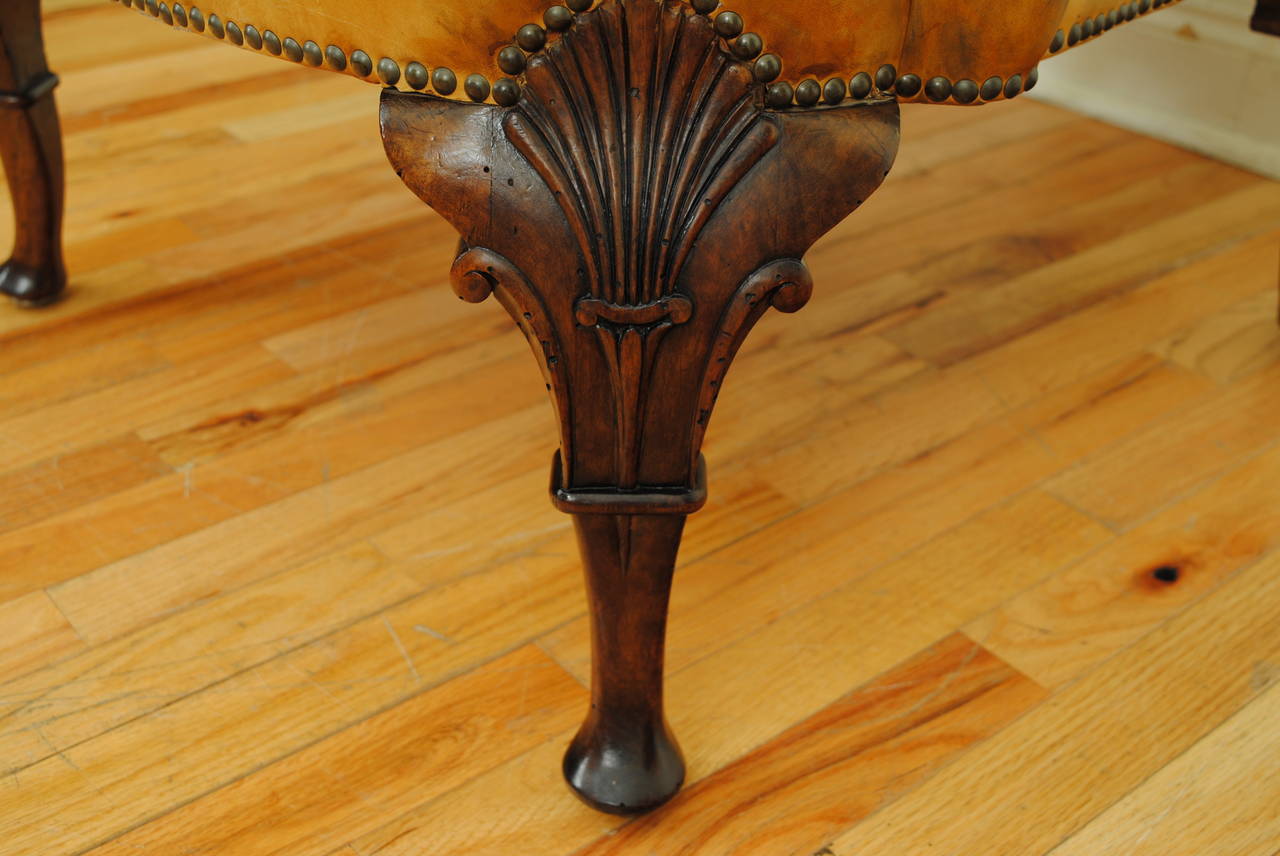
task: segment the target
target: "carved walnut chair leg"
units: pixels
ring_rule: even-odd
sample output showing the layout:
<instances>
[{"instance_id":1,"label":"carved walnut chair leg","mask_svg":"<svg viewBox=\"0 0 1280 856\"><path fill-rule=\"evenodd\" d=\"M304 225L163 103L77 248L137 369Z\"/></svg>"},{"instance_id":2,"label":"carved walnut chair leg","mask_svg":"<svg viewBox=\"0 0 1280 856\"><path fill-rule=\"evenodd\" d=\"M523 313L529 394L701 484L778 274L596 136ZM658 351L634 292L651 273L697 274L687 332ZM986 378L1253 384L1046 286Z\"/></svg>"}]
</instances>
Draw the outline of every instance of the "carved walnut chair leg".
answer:
<instances>
[{"instance_id":1,"label":"carved walnut chair leg","mask_svg":"<svg viewBox=\"0 0 1280 856\"><path fill-rule=\"evenodd\" d=\"M672 572L686 515L698 509L707 495L700 445L729 363L754 322L771 306L794 312L806 302L813 286L800 257L880 185L897 151L899 107L891 98L796 112L768 110L764 86L731 54L709 20L673 0L607 0L529 58L522 77L493 90L499 105L466 104L384 89L380 122L389 158L406 184L461 231L463 241L452 271L455 292L469 302L495 295L528 337L561 422L560 448L552 468L551 499L574 519L586 570L592 620L593 678L591 711L563 761L566 779L585 802L605 811L634 814L669 800L683 782L685 765L662 712L663 642Z\"/></svg>"},{"instance_id":2,"label":"carved walnut chair leg","mask_svg":"<svg viewBox=\"0 0 1280 856\"><path fill-rule=\"evenodd\" d=\"M0 156L9 182L15 215L16 238L12 256L0 268L0 292L28 305L42 305L55 301L65 289L66 276L61 244L64 183L61 133L52 91L58 81L48 70L44 55L38 0L0 0Z\"/></svg>"}]
</instances>

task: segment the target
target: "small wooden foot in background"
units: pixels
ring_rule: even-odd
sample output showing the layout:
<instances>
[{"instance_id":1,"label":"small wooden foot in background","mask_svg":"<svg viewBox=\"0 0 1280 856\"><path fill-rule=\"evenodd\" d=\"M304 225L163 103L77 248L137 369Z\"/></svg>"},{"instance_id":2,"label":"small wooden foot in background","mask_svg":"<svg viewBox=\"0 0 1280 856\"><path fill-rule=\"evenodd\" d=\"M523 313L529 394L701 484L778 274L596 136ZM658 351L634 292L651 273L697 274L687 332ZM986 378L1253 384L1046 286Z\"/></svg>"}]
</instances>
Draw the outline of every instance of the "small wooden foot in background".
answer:
<instances>
[{"instance_id":1,"label":"small wooden foot in background","mask_svg":"<svg viewBox=\"0 0 1280 856\"><path fill-rule=\"evenodd\" d=\"M49 72L45 58L38 0L5 0L0 5L0 156L8 179L15 215L15 243L11 257L0 266L0 292L26 305L45 305L58 299L65 289L66 275L61 243L64 187L62 139L52 91L58 79Z\"/></svg>"}]
</instances>

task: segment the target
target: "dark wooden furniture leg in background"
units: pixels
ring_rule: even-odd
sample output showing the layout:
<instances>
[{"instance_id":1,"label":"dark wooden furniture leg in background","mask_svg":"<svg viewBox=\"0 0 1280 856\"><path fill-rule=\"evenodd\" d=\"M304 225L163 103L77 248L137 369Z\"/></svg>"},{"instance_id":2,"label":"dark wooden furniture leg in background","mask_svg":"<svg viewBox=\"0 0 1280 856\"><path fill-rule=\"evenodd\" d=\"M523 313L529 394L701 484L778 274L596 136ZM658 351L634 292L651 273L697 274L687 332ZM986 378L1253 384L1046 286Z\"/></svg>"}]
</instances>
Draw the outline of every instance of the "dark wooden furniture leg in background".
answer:
<instances>
[{"instance_id":1,"label":"dark wooden furniture leg in background","mask_svg":"<svg viewBox=\"0 0 1280 856\"><path fill-rule=\"evenodd\" d=\"M606 0L548 45L534 49L519 80L500 81L493 94L499 105L467 104L384 89L381 126L389 158L406 184L461 231L463 241L452 271L455 291L468 302L495 295L529 338L560 420L561 442L552 467L551 494L557 508L574 515L591 601L593 660L592 708L563 760L567 780L584 801L607 812L632 813L652 809L674 795L684 779L684 762L662 712L663 648L669 590L684 519L706 499L705 469L699 448L729 363L755 321L772 306L791 313L806 303L813 285L800 258L813 242L857 207L884 179L898 148L898 106L891 98L794 112L768 109L765 89L708 19L671 0Z\"/></svg>"},{"instance_id":2,"label":"dark wooden furniture leg in background","mask_svg":"<svg viewBox=\"0 0 1280 856\"><path fill-rule=\"evenodd\" d=\"M1280 35L1280 0L1257 0L1256 8L1251 20L1251 28L1257 31L1274 35Z\"/></svg>"},{"instance_id":3,"label":"dark wooden furniture leg in background","mask_svg":"<svg viewBox=\"0 0 1280 856\"><path fill-rule=\"evenodd\" d=\"M55 301L65 288L66 276L61 244L64 184L61 134L53 94L58 78L49 72L45 60L38 0L0 0L0 154L11 191L16 223L16 238L12 256L0 268L0 292L28 305L42 305Z\"/></svg>"}]
</instances>

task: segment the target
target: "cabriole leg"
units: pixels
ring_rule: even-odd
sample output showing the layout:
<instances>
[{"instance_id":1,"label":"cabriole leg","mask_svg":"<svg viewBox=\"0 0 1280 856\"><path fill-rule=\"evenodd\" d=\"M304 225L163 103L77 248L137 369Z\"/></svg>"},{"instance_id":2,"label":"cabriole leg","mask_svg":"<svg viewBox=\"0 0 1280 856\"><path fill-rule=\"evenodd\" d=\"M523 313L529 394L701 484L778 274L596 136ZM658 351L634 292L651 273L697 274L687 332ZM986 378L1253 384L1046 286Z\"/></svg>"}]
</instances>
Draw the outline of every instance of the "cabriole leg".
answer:
<instances>
[{"instance_id":1,"label":"cabriole leg","mask_svg":"<svg viewBox=\"0 0 1280 856\"><path fill-rule=\"evenodd\" d=\"M15 216L15 242L12 255L0 268L0 292L26 305L42 305L55 301L65 289L66 277L61 244L64 183L61 133L52 91L58 79L49 72L45 61L38 0L3 0L0 4L0 156L8 179Z\"/></svg>"},{"instance_id":2,"label":"cabriole leg","mask_svg":"<svg viewBox=\"0 0 1280 856\"><path fill-rule=\"evenodd\" d=\"M564 759L564 773L575 792L595 808L624 814L652 809L676 793L684 777L684 763L663 714L663 641L671 579L685 517L699 508L706 497L705 469L699 449L728 365L753 324L770 307L793 312L805 304L813 288L801 257L814 241L865 200L885 177L898 147L898 104L884 97L810 110L768 109L765 88L731 52L708 18L677 0L604 0L529 54L520 77L492 90L500 105L467 104L383 90L382 131L389 158L406 184L457 228L463 239L451 274L456 293L469 302L495 295L529 339L560 421L560 447L552 468L551 500L575 519L589 590L593 646L592 707Z\"/></svg>"},{"instance_id":3,"label":"cabriole leg","mask_svg":"<svg viewBox=\"0 0 1280 856\"><path fill-rule=\"evenodd\" d=\"M658 806L676 793L684 779L684 761L665 719L663 707L663 652L670 586L685 515L575 514L574 521L584 565L591 613L592 653L591 707L586 720L569 747L563 763L566 780L584 800L600 810L616 813L642 812Z\"/></svg>"}]
</instances>

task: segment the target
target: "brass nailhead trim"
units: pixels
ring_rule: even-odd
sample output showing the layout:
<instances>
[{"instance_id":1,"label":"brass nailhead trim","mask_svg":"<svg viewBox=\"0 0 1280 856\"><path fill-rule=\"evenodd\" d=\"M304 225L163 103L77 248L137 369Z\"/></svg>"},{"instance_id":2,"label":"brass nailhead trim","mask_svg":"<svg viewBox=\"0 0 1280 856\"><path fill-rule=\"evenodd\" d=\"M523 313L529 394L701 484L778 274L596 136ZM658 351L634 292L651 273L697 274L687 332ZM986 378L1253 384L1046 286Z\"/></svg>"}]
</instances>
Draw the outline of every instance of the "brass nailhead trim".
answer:
<instances>
[{"instance_id":1,"label":"brass nailhead trim","mask_svg":"<svg viewBox=\"0 0 1280 856\"><path fill-rule=\"evenodd\" d=\"M823 82L810 78L793 84L780 80L784 61L776 54L764 52L764 40L758 33L745 32L742 16L731 10L716 12L721 0L686 0L696 14L707 16L729 51L736 59L750 63L754 78L765 86L764 101L772 109L840 104L847 98L859 101L877 94L964 104L1014 97L1033 88L1038 81L1038 67L1006 79L993 76L980 85L969 79L953 81L942 75L925 81L912 72L900 74L891 63L872 71L860 71L846 80L835 76ZM402 78L412 90L434 89L439 95L450 96L458 88L458 76L448 67L429 68L413 60L403 67L387 56L375 63L364 50L353 50L349 58L336 44L322 48L311 39L301 44L291 36L282 39L270 30L261 31L253 25L222 20L217 14L203 12L199 7L153 0L118 0L127 7L133 6L171 24L215 37L316 67L324 66L361 77L377 76L384 85L396 86ZM562 32L572 27L575 14L589 11L594 0L563 0L544 11L542 26L532 23L522 26L495 58L499 70L509 76L491 82L484 74L471 73L465 78L463 90L474 102L490 99L505 107L520 101L520 83L515 78L525 70L528 55L542 50L550 33ZM1068 29L1055 31L1047 50L1051 55L1178 0L1131 0L1104 13L1075 23Z\"/></svg>"}]
</instances>

